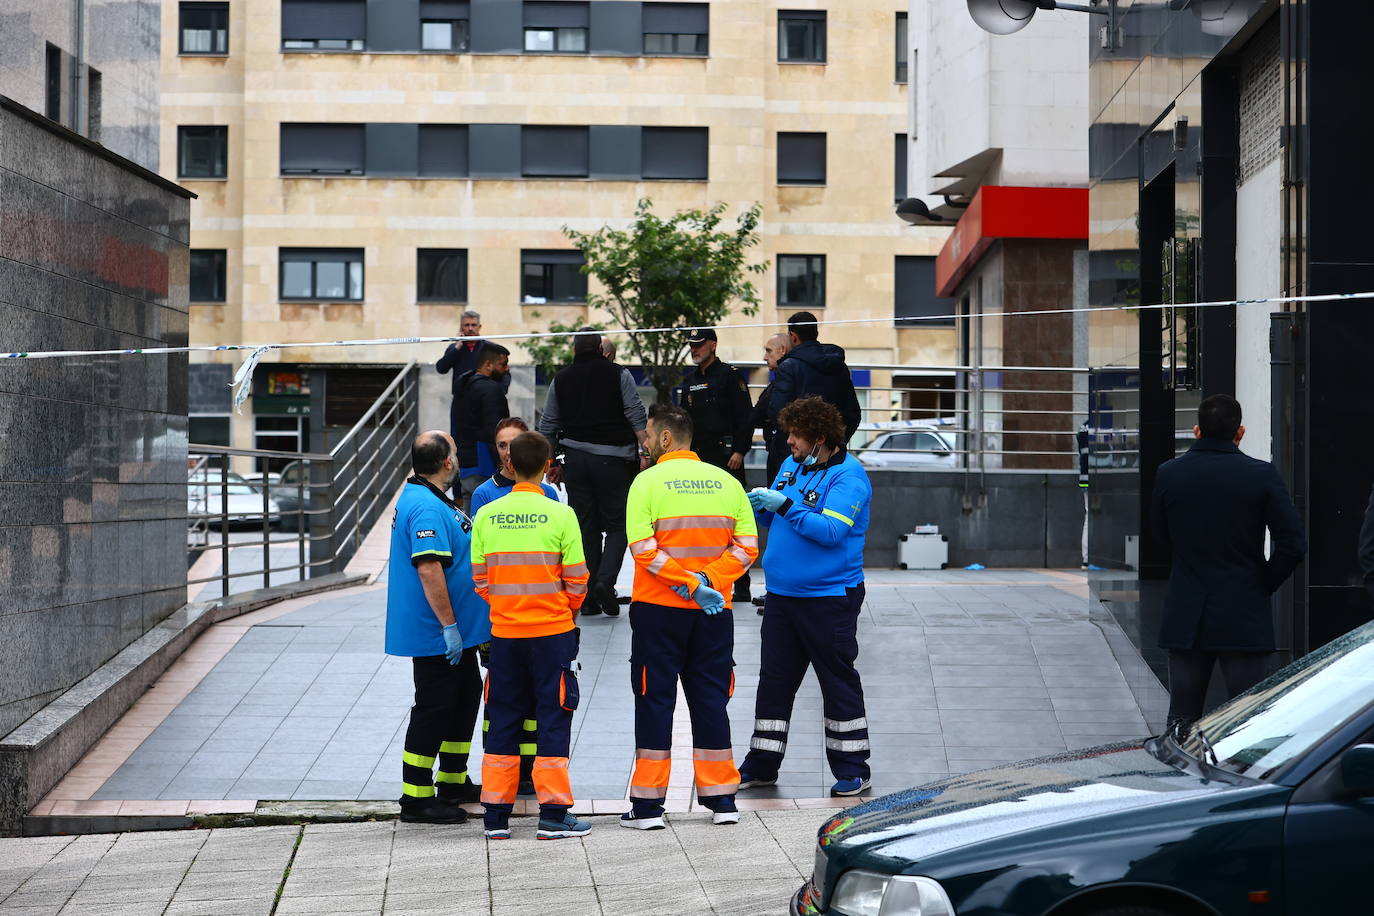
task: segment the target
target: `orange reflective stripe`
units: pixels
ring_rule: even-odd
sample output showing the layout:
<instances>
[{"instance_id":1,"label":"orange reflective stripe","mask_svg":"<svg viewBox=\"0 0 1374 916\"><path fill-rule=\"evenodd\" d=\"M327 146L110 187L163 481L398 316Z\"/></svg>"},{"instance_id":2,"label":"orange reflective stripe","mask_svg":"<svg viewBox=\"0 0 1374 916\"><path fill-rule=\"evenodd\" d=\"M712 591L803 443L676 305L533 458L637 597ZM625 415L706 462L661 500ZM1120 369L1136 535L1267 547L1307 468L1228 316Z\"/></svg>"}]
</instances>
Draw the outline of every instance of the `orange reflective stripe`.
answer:
<instances>
[{"instance_id":1,"label":"orange reflective stripe","mask_svg":"<svg viewBox=\"0 0 1374 916\"><path fill-rule=\"evenodd\" d=\"M641 666L641 687L640 691L641 695L647 695L647 666Z\"/></svg>"},{"instance_id":2,"label":"orange reflective stripe","mask_svg":"<svg viewBox=\"0 0 1374 916\"><path fill-rule=\"evenodd\" d=\"M709 545L705 546L668 546L661 548L669 556L675 559L694 558L714 558L720 555L722 551L718 545Z\"/></svg>"},{"instance_id":3,"label":"orange reflective stripe","mask_svg":"<svg viewBox=\"0 0 1374 916\"><path fill-rule=\"evenodd\" d=\"M734 669L732 667L731 671L728 691L727 696L732 698L735 691L736 682Z\"/></svg>"},{"instance_id":4,"label":"orange reflective stripe","mask_svg":"<svg viewBox=\"0 0 1374 916\"><path fill-rule=\"evenodd\" d=\"M681 516L655 519L654 524L655 532L688 530L705 528L710 529L724 529L732 532L735 527L735 520L727 516Z\"/></svg>"},{"instance_id":5,"label":"orange reflective stripe","mask_svg":"<svg viewBox=\"0 0 1374 916\"><path fill-rule=\"evenodd\" d=\"M484 754L482 766L482 789L480 800L485 803L498 804L513 804L516 799L518 790L520 757L516 755L502 755Z\"/></svg>"},{"instance_id":6,"label":"orange reflective stripe","mask_svg":"<svg viewBox=\"0 0 1374 916\"><path fill-rule=\"evenodd\" d=\"M694 779L698 796L705 796L734 794L739 788L739 773L730 757L723 759L703 759L698 756L694 761ZM722 753L729 755L733 752L727 750Z\"/></svg>"},{"instance_id":7,"label":"orange reflective stripe","mask_svg":"<svg viewBox=\"0 0 1374 916\"><path fill-rule=\"evenodd\" d=\"M568 771L568 757L536 757L533 766L532 779L534 783L538 800L542 804L570 806L574 803Z\"/></svg>"},{"instance_id":8,"label":"orange reflective stripe","mask_svg":"<svg viewBox=\"0 0 1374 916\"><path fill-rule=\"evenodd\" d=\"M510 552L506 553L490 553L486 555L488 566L516 566L540 564L553 565L562 565L562 554L555 552Z\"/></svg>"},{"instance_id":9,"label":"orange reflective stripe","mask_svg":"<svg viewBox=\"0 0 1374 916\"><path fill-rule=\"evenodd\" d=\"M631 780L630 797L649 798L660 798L665 796L671 773L671 762L666 751L654 752L664 756L660 759L640 756L644 751L638 751Z\"/></svg>"}]
</instances>

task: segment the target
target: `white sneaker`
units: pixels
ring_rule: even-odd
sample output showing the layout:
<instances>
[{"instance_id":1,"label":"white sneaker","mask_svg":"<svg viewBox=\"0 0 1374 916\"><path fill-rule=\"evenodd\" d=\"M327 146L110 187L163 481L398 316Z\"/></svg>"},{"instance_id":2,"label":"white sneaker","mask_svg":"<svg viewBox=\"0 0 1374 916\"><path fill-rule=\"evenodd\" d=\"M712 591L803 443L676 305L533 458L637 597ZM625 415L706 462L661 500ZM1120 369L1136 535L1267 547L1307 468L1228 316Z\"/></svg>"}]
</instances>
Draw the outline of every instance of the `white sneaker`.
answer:
<instances>
[{"instance_id":1,"label":"white sneaker","mask_svg":"<svg viewBox=\"0 0 1374 916\"><path fill-rule=\"evenodd\" d=\"M737 811L730 811L726 812L712 812L712 821L713 825L722 825L737 824L740 820L740 813Z\"/></svg>"},{"instance_id":2,"label":"white sneaker","mask_svg":"<svg viewBox=\"0 0 1374 916\"><path fill-rule=\"evenodd\" d=\"M666 823L662 815L650 817L636 817L633 811L627 811L622 814L619 821L622 827L641 830L656 830L665 829Z\"/></svg>"}]
</instances>

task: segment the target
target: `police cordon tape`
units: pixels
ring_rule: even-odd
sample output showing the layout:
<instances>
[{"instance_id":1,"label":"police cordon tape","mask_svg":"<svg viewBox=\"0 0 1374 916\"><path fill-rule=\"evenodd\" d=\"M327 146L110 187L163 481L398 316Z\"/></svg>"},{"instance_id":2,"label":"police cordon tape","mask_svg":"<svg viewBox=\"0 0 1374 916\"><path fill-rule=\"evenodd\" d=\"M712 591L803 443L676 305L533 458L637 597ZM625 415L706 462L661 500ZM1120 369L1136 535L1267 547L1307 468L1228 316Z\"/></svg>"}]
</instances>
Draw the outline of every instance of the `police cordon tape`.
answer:
<instances>
[{"instance_id":1,"label":"police cordon tape","mask_svg":"<svg viewBox=\"0 0 1374 916\"><path fill-rule=\"evenodd\" d=\"M38 359L132 355L164 355L199 352L251 351L229 385L235 389L234 406L237 413L248 395L253 371L263 355L270 351L287 349L403 345L462 342L472 340L531 340L569 337L573 332L525 332L475 337L451 336L379 338L367 339L261 344L234 344L94 350L65 350L0 353L0 359ZM1019 311L896 317L874 317L850 319L829 319L804 322L818 327L895 322L947 321L973 318L1049 316L1066 314L1175 309L1193 309L1270 304L1314 303L1374 298L1374 290L1365 292L1139 305L1093 306ZM682 332L683 326L628 329L604 329L598 332L604 336ZM769 321L714 326L717 332L737 330L787 327L787 322Z\"/></svg>"}]
</instances>

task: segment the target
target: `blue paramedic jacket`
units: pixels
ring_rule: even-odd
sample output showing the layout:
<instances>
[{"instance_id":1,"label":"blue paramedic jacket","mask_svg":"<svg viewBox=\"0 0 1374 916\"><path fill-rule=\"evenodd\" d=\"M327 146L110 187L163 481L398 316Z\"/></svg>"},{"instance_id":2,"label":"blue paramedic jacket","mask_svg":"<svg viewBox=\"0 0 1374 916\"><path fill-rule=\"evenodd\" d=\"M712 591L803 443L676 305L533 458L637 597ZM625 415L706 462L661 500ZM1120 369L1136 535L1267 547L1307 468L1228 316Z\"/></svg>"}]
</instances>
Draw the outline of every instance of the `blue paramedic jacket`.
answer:
<instances>
[{"instance_id":1,"label":"blue paramedic jacket","mask_svg":"<svg viewBox=\"0 0 1374 916\"><path fill-rule=\"evenodd\" d=\"M428 559L437 559L443 566L449 597L465 649L490 640L490 617L487 603L476 593L471 569L469 524L459 509L426 482L413 478L402 488L393 520L388 571L385 653L397 656L422 657L446 654L441 626L424 593L415 564Z\"/></svg>"},{"instance_id":2,"label":"blue paramedic jacket","mask_svg":"<svg viewBox=\"0 0 1374 916\"><path fill-rule=\"evenodd\" d=\"M770 528L763 564L768 592L791 597L816 597L839 596L863 582L863 548L869 523L872 488L863 466L845 450L837 451L826 464L805 468L790 456L783 462L772 488L789 498L776 513L761 513L763 523Z\"/></svg>"}]
</instances>

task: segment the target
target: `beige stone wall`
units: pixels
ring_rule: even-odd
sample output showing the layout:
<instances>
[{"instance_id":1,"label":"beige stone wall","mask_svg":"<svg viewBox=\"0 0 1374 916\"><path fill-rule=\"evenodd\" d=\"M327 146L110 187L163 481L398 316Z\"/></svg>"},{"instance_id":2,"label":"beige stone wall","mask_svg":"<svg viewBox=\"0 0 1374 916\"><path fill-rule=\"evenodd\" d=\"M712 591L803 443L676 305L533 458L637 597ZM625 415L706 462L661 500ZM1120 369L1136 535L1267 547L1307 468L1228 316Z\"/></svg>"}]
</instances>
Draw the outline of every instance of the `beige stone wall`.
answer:
<instances>
[{"instance_id":1,"label":"beige stone wall","mask_svg":"<svg viewBox=\"0 0 1374 916\"><path fill-rule=\"evenodd\" d=\"M234 0L227 60L176 56L177 3L163 3L162 172L175 179L177 124L226 124L230 131L229 179L183 183L200 196L192 207L192 247L228 250L228 303L192 307L192 343L307 341L456 333L460 307L415 304L415 250L423 246L469 250L469 306L481 310L489 335L543 328L554 312L519 302L519 250L570 247L559 227L592 228L629 217L639 197L651 197L661 212L728 201L733 211L759 200L765 209L759 258L786 253L827 255L827 319L878 318L888 320L827 330L823 335L849 349L852 362L952 361L955 336L943 328L899 333L892 326L894 256L937 253L945 231L908 228L893 216L893 135L907 131L907 87L893 83L893 22L903 0L849 0L829 5L827 65L776 63L776 9L827 6L804 0L712 0L711 57L704 59L280 52L279 0ZM623 182L595 180L467 180L279 177L278 124L292 121L460 123L703 125L710 127L709 182ZM360 304L288 304L277 301L278 248L284 246L365 247L365 301ZM785 188L775 185L777 131L825 131L828 135L828 182L824 188ZM381 363L435 359L440 348L393 347L358 349L296 348L267 360ZM724 358L758 359L768 331L760 328L721 335ZM772 270L758 279L764 306L757 320L779 320Z\"/></svg>"}]
</instances>

